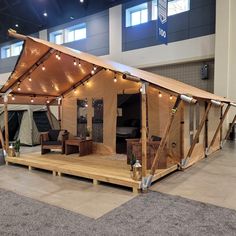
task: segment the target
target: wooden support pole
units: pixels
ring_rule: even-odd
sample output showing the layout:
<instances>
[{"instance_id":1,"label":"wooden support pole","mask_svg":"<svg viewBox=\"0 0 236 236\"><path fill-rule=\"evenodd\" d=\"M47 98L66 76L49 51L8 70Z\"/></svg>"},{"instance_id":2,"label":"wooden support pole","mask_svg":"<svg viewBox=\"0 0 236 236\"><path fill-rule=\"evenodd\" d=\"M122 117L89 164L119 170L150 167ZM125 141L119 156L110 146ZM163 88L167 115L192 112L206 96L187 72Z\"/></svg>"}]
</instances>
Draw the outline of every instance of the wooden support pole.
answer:
<instances>
[{"instance_id":1,"label":"wooden support pole","mask_svg":"<svg viewBox=\"0 0 236 236\"><path fill-rule=\"evenodd\" d=\"M142 149L142 177L144 177L146 176L147 166L147 90L147 83L143 83L142 86L141 110L142 118L141 117L142 123L142 128L141 132L142 136L141 135Z\"/></svg>"},{"instance_id":2,"label":"wooden support pole","mask_svg":"<svg viewBox=\"0 0 236 236\"><path fill-rule=\"evenodd\" d=\"M58 99L58 117L59 127L61 130L61 99L62 98Z\"/></svg>"},{"instance_id":3,"label":"wooden support pole","mask_svg":"<svg viewBox=\"0 0 236 236\"><path fill-rule=\"evenodd\" d=\"M8 152L9 144L9 134L8 119L8 104L7 97L5 97L4 100L4 118L5 134L5 146L6 152Z\"/></svg>"},{"instance_id":4,"label":"wooden support pole","mask_svg":"<svg viewBox=\"0 0 236 236\"><path fill-rule=\"evenodd\" d=\"M228 130L226 135L224 139L225 142L229 137L231 131L234 126L234 125L236 121L236 115L235 115L229 129Z\"/></svg>"},{"instance_id":5,"label":"wooden support pole","mask_svg":"<svg viewBox=\"0 0 236 236\"><path fill-rule=\"evenodd\" d=\"M206 109L204 114L202 118L196 133L191 146L189 150L186 158L182 161L183 165L187 164L186 163L186 160L191 157L192 153L194 149L200 134L205 123L207 119L208 115L209 112L212 105L212 104L213 103L209 102Z\"/></svg>"},{"instance_id":6,"label":"wooden support pole","mask_svg":"<svg viewBox=\"0 0 236 236\"><path fill-rule=\"evenodd\" d=\"M171 116L168 123L167 124L163 137L160 143L160 145L157 151L152 165L150 174L153 175L155 174L157 164L159 160L167 142L167 139L171 129L171 127L173 123L175 116L176 113L178 108L181 101L181 100L180 96L178 96L175 103L173 108L172 109Z\"/></svg>"},{"instance_id":7,"label":"wooden support pole","mask_svg":"<svg viewBox=\"0 0 236 236\"><path fill-rule=\"evenodd\" d=\"M231 106L229 103L228 106L227 106L225 111L222 117L222 118L219 123L213 137L207 150L207 153L213 145L221 128L226 117Z\"/></svg>"}]
</instances>

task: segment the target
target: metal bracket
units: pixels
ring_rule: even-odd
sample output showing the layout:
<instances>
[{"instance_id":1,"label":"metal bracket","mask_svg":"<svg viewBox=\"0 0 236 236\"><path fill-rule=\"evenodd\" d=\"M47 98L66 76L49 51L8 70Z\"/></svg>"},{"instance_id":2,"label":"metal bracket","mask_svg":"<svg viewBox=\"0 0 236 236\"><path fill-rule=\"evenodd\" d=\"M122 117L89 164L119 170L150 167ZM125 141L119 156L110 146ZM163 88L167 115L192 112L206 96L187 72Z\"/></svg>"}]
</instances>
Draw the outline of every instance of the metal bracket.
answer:
<instances>
[{"instance_id":1,"label":"metal bracket","mask_svg":"<svg viewBox=\"0 0 236 236\"><path fill-rule=\"evenodd\" d=\"M150 175L146 177L142 177L141 187L144 192L146 190L151 186L153 175Z\"/></svg>"}]
</instances>

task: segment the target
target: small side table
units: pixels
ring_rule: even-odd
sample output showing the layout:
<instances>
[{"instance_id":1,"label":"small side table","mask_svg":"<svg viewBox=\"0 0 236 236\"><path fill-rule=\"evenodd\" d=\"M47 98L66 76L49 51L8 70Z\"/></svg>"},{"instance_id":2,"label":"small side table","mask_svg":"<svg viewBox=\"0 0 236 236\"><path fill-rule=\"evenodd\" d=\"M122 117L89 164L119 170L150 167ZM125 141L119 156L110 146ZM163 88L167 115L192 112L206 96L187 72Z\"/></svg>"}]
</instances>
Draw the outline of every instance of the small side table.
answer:
<instances>
[{"instance_id":1,"label":"small side table","mask_svg":"<svg viewBox=\"0 0 236 236\"><path fill-rule=\"evenodd\" d=\"M77 139L70 139L65 141L65 154L68 155L74 153L78 153L79 151L79 156L82 156L87 155L92 153L93 141L91 139L87 140Z\"/></svg>"}]
</instances>

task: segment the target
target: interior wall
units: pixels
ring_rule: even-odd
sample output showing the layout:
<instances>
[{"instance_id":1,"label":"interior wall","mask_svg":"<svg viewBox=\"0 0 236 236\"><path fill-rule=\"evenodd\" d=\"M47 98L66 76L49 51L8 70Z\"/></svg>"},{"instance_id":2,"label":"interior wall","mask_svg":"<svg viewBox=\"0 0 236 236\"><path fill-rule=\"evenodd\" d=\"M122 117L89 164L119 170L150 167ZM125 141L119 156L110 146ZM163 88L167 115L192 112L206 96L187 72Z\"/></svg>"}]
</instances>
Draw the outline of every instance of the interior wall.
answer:
<instances>
[{"instance_id":1,"label":"interior wall","mask_svg":"<svg viewBox=\"0 0 236 236\"><path fill-rule=\"evenodd\" d=\"M172 78L185 83L199 88L207 91L212 92L214 91L214 60L205 60L203 61L194 62L188 63L184 63L176 64L146 68L145 70L153 73ZM201 69L203 65L205 65L206 63L209 67L209 71L208 69L209 76L207 80L205 80L201 79Z\"/></svg>"}]
</instances>

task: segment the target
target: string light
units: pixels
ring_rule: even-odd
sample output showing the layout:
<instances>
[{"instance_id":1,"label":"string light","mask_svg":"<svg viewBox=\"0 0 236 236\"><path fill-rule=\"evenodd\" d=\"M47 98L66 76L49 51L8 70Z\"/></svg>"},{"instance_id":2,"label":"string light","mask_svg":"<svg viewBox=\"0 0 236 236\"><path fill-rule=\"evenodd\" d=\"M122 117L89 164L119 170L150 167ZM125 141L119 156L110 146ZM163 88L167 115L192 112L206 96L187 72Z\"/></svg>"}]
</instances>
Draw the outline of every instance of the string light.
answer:
<instances>
[{"instance_id":1,"label":"string light","mask_svg":"<svg viewBox=\"0 0 236 236\"><path fill-rule=\"evenodd\" d=\"M141 92L142 92L142 87L138 90Z\"/></svg>"},{"instance_id":2,"label":"string light","mask_svg":"<svg viewBox=\"0 0 236 236\"><path fill-rule=\"evenodd\" d=\"M30 102L33 103L34 102L34 98L32 97L31 96Z\"/></svg>"},{"instance_id":3,"label":"string light","mask_svg":"<svg viewBox=\"0 0 236 236\"><path fill-rule=\"evenodd\" d=\"M43 63L42 67L42 71L45 71L46 69Z\"/></svg>"},{"instance_id":4,"label":"string light","mask_svg":"<svg viewBox=\"0 0 236 236\"><path fill-rule=\"evenodd\" d=\"M15 100L15 96L13 94L11 99L14 101Z\"/></svg>"},{"instance_id":5,"label":"string light","mask_svg":"<svg viewBox=\"0 0 236 236\"><path fill-rule=\"evenodd\" d=\"M30 75L28 79L31 83L32 79L31 76Z\"/></svg>"},{"instance_id":6,"label":"string light","mask_svg":"<svg viewBox=\"0 0 236 236\"><path fill-rule=\"evenodd\" d=\"M73 63L75 67L77 64L76 60L74 58L74 62Z\"/></svg>"},{"instance_id":7,"label":"string light","mask_svg":"<svg viewBox=\"0 0 236 236\"><path fill-rule=\"evenodd\" d=\"M162 93L160 91L158 96L161 98L162 97Z\"/></svg>"},{"instance_id":8,"label":"string light","mask_svg":"<svg viewBox=\"0 0 236 236\"><path fill-rule=\"evenodd\" d=\"M17 90L20 91L21 91L20 85L20 81L18 84Z\"/></svg>"},{"instance_id":9,"label":"string light","mask_svg":"<svg viewBox=\"0 0 236 236\"><path fill-rule=\"evenodd\" d=\"M97 67L98 66L93 65L93 70L96 71Z\"/></svg>"},{"instance_id":10,"label":"string light","mask_svg":"<svg viewBox=\"0 0 236 236\"><path fill-rule=\"evenodd\" d=\"M48 98L47 97L46 103L49 104L50 102Z\"/></svg>"},{"instance_id":11,"label":"string light","mask_svg":"<svg viewBox=\"0 0 236 236\"><path fill-rule=\"evenodd\" d=\"M170 94L170 100L174 99L173 98L172 94L171 96Z\"/></svg>"},{"instance_id":12,"label":"string light","mask_svg":"<svg viewBox=\"0 0 236 236\"><path fill-rule=\"evenodd\" d=\"M117 81L116 72L113 80L116 84Z\"/></svg>"},{"instance_id":13,"label":"string light","mask_svg":"<svg viewBox=\"0 0 236 236\"><path fill-rule=\"evenodd\" d=\"M79 59L79 63L78 66L81 67L81 63Z\"/></svg>"},{"instance_id":14,"label":"string light","mask_svg":"<svg viewBox=\"0 0 236 236\"><path fill-rule=\"evenodd\" d=\"M91 74L94 75L95 73L94 69L93 71L92 69Z\"/></svg>"}]
</instances>

